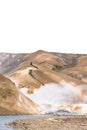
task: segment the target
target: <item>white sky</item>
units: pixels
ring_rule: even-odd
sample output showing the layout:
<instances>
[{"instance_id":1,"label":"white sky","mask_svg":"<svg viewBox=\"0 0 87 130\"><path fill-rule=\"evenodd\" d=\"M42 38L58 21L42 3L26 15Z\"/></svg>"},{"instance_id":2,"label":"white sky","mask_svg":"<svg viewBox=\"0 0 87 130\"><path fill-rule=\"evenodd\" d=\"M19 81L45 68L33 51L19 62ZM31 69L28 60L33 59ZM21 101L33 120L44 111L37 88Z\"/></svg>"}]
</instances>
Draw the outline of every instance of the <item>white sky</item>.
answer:
<instances>
[{"instance_id":1,"label":"white sky","mask_svg":"<svg viewBox=\"0 0 87 130\"><path fill-rule=\"evenodd\" d=\"M40 49L48 51L64 52L79 53L87 53L87 47L86 49L87 41L87 0L0 0L0 52L33 52Z\"/></svg>"}]
</instances>

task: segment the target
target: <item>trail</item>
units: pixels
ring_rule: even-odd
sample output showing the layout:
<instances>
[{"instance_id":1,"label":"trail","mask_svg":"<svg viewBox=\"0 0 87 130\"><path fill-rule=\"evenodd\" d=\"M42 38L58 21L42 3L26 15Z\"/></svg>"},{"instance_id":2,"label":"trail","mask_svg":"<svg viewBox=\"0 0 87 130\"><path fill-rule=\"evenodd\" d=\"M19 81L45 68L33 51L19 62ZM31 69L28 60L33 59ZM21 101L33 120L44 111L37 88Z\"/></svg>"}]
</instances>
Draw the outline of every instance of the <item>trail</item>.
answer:
<instances>
[{"instance_id":1,"label":"trail","mask_svg":"<svg viewBox=\"0 0 87 130\"><path fill-rule=\"evenodd\" d=\"M42 82L33 75L33 70L31 70L33 69L29 70L29 75L37 81L42 85L44 85L44 83ZM36 66L32 64L32 63L31 61L30 65L35 68L39 70L40 69Z\"/></svg>"}]
</instances>

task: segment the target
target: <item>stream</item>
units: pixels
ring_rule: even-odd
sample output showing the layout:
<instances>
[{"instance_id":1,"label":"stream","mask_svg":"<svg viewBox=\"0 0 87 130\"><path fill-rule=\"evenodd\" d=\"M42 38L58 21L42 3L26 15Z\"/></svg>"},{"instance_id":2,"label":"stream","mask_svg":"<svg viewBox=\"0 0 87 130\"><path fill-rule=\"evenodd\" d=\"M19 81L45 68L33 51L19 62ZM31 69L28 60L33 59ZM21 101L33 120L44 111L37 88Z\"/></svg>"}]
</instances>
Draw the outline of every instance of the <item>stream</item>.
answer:
<instances>
[{"instance_id":1,"label":"stream","mask_svg":"<svg viewBox=\"0 0 87 130\"><path fill-rule=\"evenodd\" d=\"M11 128L7 125L5 125L16 120L23 119L35 118L39 117L39 118L44 116L51 115L77 115L77 113L71 112L64 110L57 110L59 111L50 112L45 114L39 115L21 115L7 116L0 116L0 130L13 130L15 129Z\"/></svg>"}]
</instances>

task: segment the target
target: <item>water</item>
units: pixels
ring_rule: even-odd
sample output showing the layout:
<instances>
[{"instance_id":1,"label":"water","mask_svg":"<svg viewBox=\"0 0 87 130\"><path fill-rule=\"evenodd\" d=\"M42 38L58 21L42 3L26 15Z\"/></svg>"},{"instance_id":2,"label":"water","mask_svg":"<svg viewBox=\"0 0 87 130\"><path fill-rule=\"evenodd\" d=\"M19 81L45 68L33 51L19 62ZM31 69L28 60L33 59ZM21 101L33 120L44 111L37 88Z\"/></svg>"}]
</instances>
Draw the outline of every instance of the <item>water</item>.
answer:
<instances>
[{"instance_id":1,"label":"water","mask_svg":"<svg viewBox=\"0 0 87 130\"><path fill-rule=\"evenodd\" d=\"M30 118L36 118L40 116L41 115L19 115L17 116L0 116L0 130L12 130L14 129L9 127L5 124L7 124L16 120Z\"/></svg>"},{"instance_id":2,"label":"water","mask_svg":"<svg viewBox=\"0 0 87 130\"><path fill-rule=\"evenodd\" d=\"M49 114L56 115L54 114L59 115L71 115L75 114L76 116L76 113L73 113L68 111L58 110L60 111L51 112L41 115L25 115L11 116L0 116L0 130L13 130L15 129L8 127L10 126L5 125L16 120L22 119L26 119L29 118L27 119L31 118L35 118L39 117L39 118L44 116L51 115Z\"/></svg>"}]
</instances>

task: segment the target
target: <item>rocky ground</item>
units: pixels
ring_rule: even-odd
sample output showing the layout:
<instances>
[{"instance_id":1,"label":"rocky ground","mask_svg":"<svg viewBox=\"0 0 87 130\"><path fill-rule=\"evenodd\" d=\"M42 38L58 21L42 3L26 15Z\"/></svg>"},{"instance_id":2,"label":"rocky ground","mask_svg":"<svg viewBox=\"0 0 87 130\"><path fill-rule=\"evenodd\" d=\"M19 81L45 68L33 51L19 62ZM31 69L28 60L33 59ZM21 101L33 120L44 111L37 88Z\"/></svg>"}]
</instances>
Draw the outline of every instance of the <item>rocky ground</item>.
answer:
<instances>
[{"instance_id":1,"label":"rocky ground","mask_svg":"<svg viewBox=\"0 0 87 130\"><path fill-rule=\"evenodd\" d=\"M49 115L51 116L41 117L42 118L27 119L20 120L10 123L9 126L14 128L14 130L87 130L87 115L84 116L84 115L79 116L81 115L55 115L57 116L53 115L55 116Z\"/></svg>"}]
</instances>

